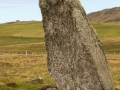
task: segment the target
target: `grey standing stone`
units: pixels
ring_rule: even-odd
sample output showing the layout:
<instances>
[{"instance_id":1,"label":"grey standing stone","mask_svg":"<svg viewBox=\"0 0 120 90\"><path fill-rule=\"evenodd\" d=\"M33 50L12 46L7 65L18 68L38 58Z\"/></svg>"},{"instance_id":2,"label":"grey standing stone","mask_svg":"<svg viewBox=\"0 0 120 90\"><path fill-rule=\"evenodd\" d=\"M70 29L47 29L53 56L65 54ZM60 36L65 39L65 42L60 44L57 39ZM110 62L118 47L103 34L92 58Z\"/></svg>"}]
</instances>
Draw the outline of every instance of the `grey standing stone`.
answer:
<instances>
[{"instance_id":1,"label":"grey standing stone","mask_svg":"<svg viewBox=\"0 0 120 90\"><path fill-rule=\"evenodd\" d=\"M47 61L48 69L59 90L114 90L113 80L112 79L103 50L100 41L97 36L93 29L90 25L86 17L86 14L82 6L79 1L80 0L40 0L39 3L41 10L43 18L43 26L45 34L45 39L47 55Z\"/></svg>"},{"instance_id":2,"label":"grey standing stone","mask_svg":"<svg viewBox=\"0 0 120 90\"><path fill-rule=\"evenodd\" d=\"M52 88L52 90L59 90L56 88Z\"/></svg>"},{"instance_id":3,"label":"grey standing stone","mask_svg":"<svg viewBox=\"0 0 120 90\"><path fill-rule=\"evenodd\" d=\"M50 88L46 89L49 90L53 90Z\"/></svg>"},{"instance_id":4,"label":"grey standing stone","mask_svg":"<svg viewBox=\"0 0 120 90\"><path fill-rule=\"evenodd\" d=\"M46 90L59 90L56 88L49 88Z\"/></svg>"}]
</instances>

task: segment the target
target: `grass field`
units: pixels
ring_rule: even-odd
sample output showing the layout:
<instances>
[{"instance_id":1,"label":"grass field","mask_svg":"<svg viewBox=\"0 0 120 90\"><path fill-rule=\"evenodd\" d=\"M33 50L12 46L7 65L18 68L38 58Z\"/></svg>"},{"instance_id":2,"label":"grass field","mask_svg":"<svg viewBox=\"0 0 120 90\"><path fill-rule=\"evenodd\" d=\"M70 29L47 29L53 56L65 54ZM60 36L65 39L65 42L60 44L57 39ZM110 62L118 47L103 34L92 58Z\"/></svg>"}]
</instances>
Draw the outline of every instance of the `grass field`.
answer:
<instances>
[{"instance_id":1,"label":"grass field","mask_svg":"<svg viewBox=\"0 0 120 90\"><path fill-rule=\"evenodd\" d=\"M106 55L108 63L109 66L113 77L116 90L120 90L120 55L113 55L109 54L107 55Z\"/></svg>"},{"instance_id":2,"label":"grass field","mask_svg":"<svg viewBox=\"0 0 120 90\"><path fill-rule=\"evenodd\" d=\"M0 55L0 90L35 90L41 86L43 84L38 83L34 83L27 81L30 79L34 77L38 76L42 78L44 82L44 84L49 84L55 86L54 83L50 77L50 76L47 70L46 59L46 54L37 54L31 55L30 53L27 57L24 53L23 55L19 54L14 54L12 55L7 54L3 55ZM114 83L116 88L116 90L120 90L120 55L113 55L109 54L107 55L106 55L108 62L108 64L112 73L113 79L114 79ZM9 83L13 82L17 85L16 86L12 85L11 86L7 84L7 82Z\"/></svg>"},{"instance_id":3,"label":"grass field","mask_svg":"<svg viewBox=\"0 0 120 90\"><path fill-rule=\"evenodd\" d=\"M32 22L18 22L12 23L0 24L0 52L15 52L24 53L27 49L29 53L34 52L45 52L44 37L44 32L42 27L42 23L40 22L34 21L30 21ZM101 42L102 42L105 53L112 53L117 52L115 53L120 53L120 24L113 24L97 23L91 23L94 28L95 28L97 33L100 38ZM14 46L14 50L13 48Z\"/></svg>"},{"instance_id":4,"label":"grass field","mask_svg":"<svg viewBox=\"0 0 120 90\"><path fill-rule=\"evenodd\" d=\"M45 51L44 38L44 33L41 22L32 21L30 22L20 22L10 23L0 24L0 90L34 90L41 86L43 84L38 83L34 83L28 82L29 79L39 76L43 78L45 84L49 84L54 85L54 84L48 73L46 63L46 54L30 54L33 53L43 53L47 51ZM120 55L115 55L120 53L120 24L114 24L96 23L91 23L96 30L97 33L103 45L104 50L106 54L109 66L113 76L116 89L116 90L120 90ZM28 56L25 55L26 49L28 52ZM8 83L13 84L13 86L7 85L10 84ZM19 54L14 54L17 52Z\"/></svg>"},{"instance_id":5,"label":"grass field","mask_svg":"<svg viewBox=\"0 0 120 90\"><path fill-rule=\"evenodd\" d=\"M5 55L0 55L0 90L34 90L38 88L44 83L47 84L53 85L54 87L54 84L47 70L46 59L46 54L33 54L35 55L28 54L28 56L20 54L13 54L11 55L7 54L3 54ZM36 77L41 77L43 79L43 83L38 83L40 82L30 82L29 80L33 78L35 78ZM14 81L15 85L13 83Z\"/></svg>"},{"instance_id":6,"label":"grass field","mask_svg":"<svg viewBox=\"0 0 120 90\"><path fill-rule=\"evenodd\" d=\"M0 24L0 52L11 52L14 53L12 52L24 53L27 49L29 53L32 52L45 52L44 41L44 32L42 27L42 23L40 22L30 21L32 22L20 22L12 23Z\"/></svg>"},{"instance_id":7,"label":"grass field","mask_svg":"<svg viewBox=\"0 0 120 90\"><path fill-rule=\"evenodd\" d=\"M103 46L105 53L109 53L113 54L114 52L119 53L120 53L120 24L114 24L108 23L110 24L104 23L91 23L96 30L97 33L103 45Z\"/></svg>"}]
</instances>

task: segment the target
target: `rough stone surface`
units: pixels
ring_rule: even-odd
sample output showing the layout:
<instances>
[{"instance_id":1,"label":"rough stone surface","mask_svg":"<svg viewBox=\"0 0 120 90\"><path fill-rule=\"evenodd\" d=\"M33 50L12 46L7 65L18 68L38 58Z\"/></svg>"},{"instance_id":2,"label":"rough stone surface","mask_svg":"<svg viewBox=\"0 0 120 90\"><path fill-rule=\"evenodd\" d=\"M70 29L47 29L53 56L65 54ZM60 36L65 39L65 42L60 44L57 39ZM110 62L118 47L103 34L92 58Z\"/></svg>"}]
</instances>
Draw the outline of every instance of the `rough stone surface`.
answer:
<instances>
[{"instance_id":1,"label":"rough stone surface","mask_svg":"<svg viewBox=\"0 0 120 90\"><path fill-rule=\"evenodd\" d=\"M46 90L59 90L56 88L49 88Z\"/></svg>"},{"instance_id":2,"label":"rough stone surface","mask_svg":"<svg viewBox=\"0 0 120 90\"><path fill-rule=\"evenodd\" d=\"M86 14L84 10L79 1L80 0L40 0L39 3L43 17L43 25L45 33L45 38L47 54L47 59L48 69L59 90L114 90L114 87L111 75L108 68L106 59L100 42L96 34L93 29L90 25L86 17Z\"/></svg>"}]
</instances>

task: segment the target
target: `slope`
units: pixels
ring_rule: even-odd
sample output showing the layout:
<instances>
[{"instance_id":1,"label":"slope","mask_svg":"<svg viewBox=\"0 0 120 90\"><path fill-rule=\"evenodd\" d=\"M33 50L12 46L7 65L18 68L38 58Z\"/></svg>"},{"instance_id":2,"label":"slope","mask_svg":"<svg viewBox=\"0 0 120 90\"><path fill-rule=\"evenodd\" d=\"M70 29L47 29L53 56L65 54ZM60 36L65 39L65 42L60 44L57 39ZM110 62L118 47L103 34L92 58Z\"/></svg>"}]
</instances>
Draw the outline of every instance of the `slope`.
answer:
<instances>
[{"instance_id":1,"label":"slope","mask_svg":"<svg viewBox=\"0 0 120 90\"><path fill-rule=\"evenodd\" d=\"M10 23L0 24L0 51L1 53L5 52L3 53L8 52L15 52L13 53L18 52L22 53L25 52L27 49L28 51L29 52L45 52L44 43L44 32L42 26L42 22L33 21L29 21L27 22L18 22Z\"/></svg>"},{"instance_id":2,"label":"slope","mask_svg":"<svg viewBox=\"0 0 120 90\"><path fill-rule=\"evenodd\" d=\"M93 12L87 15L87 16L91 23L92 22L99 22L112 23L120 23L120 7L113 7L115 8L100 10L102 11Z\"/></svg>"}]
</instances>

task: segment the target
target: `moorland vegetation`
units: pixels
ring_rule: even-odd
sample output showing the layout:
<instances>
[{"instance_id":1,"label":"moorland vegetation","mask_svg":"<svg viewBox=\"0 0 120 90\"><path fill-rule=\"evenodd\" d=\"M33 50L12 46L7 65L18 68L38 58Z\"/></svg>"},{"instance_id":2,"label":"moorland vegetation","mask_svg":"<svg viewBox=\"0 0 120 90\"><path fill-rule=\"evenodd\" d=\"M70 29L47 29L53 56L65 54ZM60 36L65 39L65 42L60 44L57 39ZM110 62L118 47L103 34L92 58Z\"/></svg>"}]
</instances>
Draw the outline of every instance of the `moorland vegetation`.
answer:
<instances>
[{"instance_id":1,"label":"moorland vegetation","mask_svg":"<svg viewBox=\"0 0 120 90\"><path fill-rule=\"evenodd\" d=\"M49 74L47 70L47 66L44 41L44 31L42 27L42 22L34 21L31 21L27 22L20 22L8 23L0 24L0 90L39 90L41 86L45 84L49 84L53 86L55 86L55 85ZM96 33L97 33L101 41L107 58L108 64L110 68L114 81L116 89L116 90L120 90L120 54L120 24L108 23L92 23L91 21L91 25L96 29ZM40 77L43 79L43 83L35 82L35 83L28 81L32 78L34 78L35 77ZM28 54L27 56L25 55L26 51L27 49Z\"/></svg>"}]
</instances>

